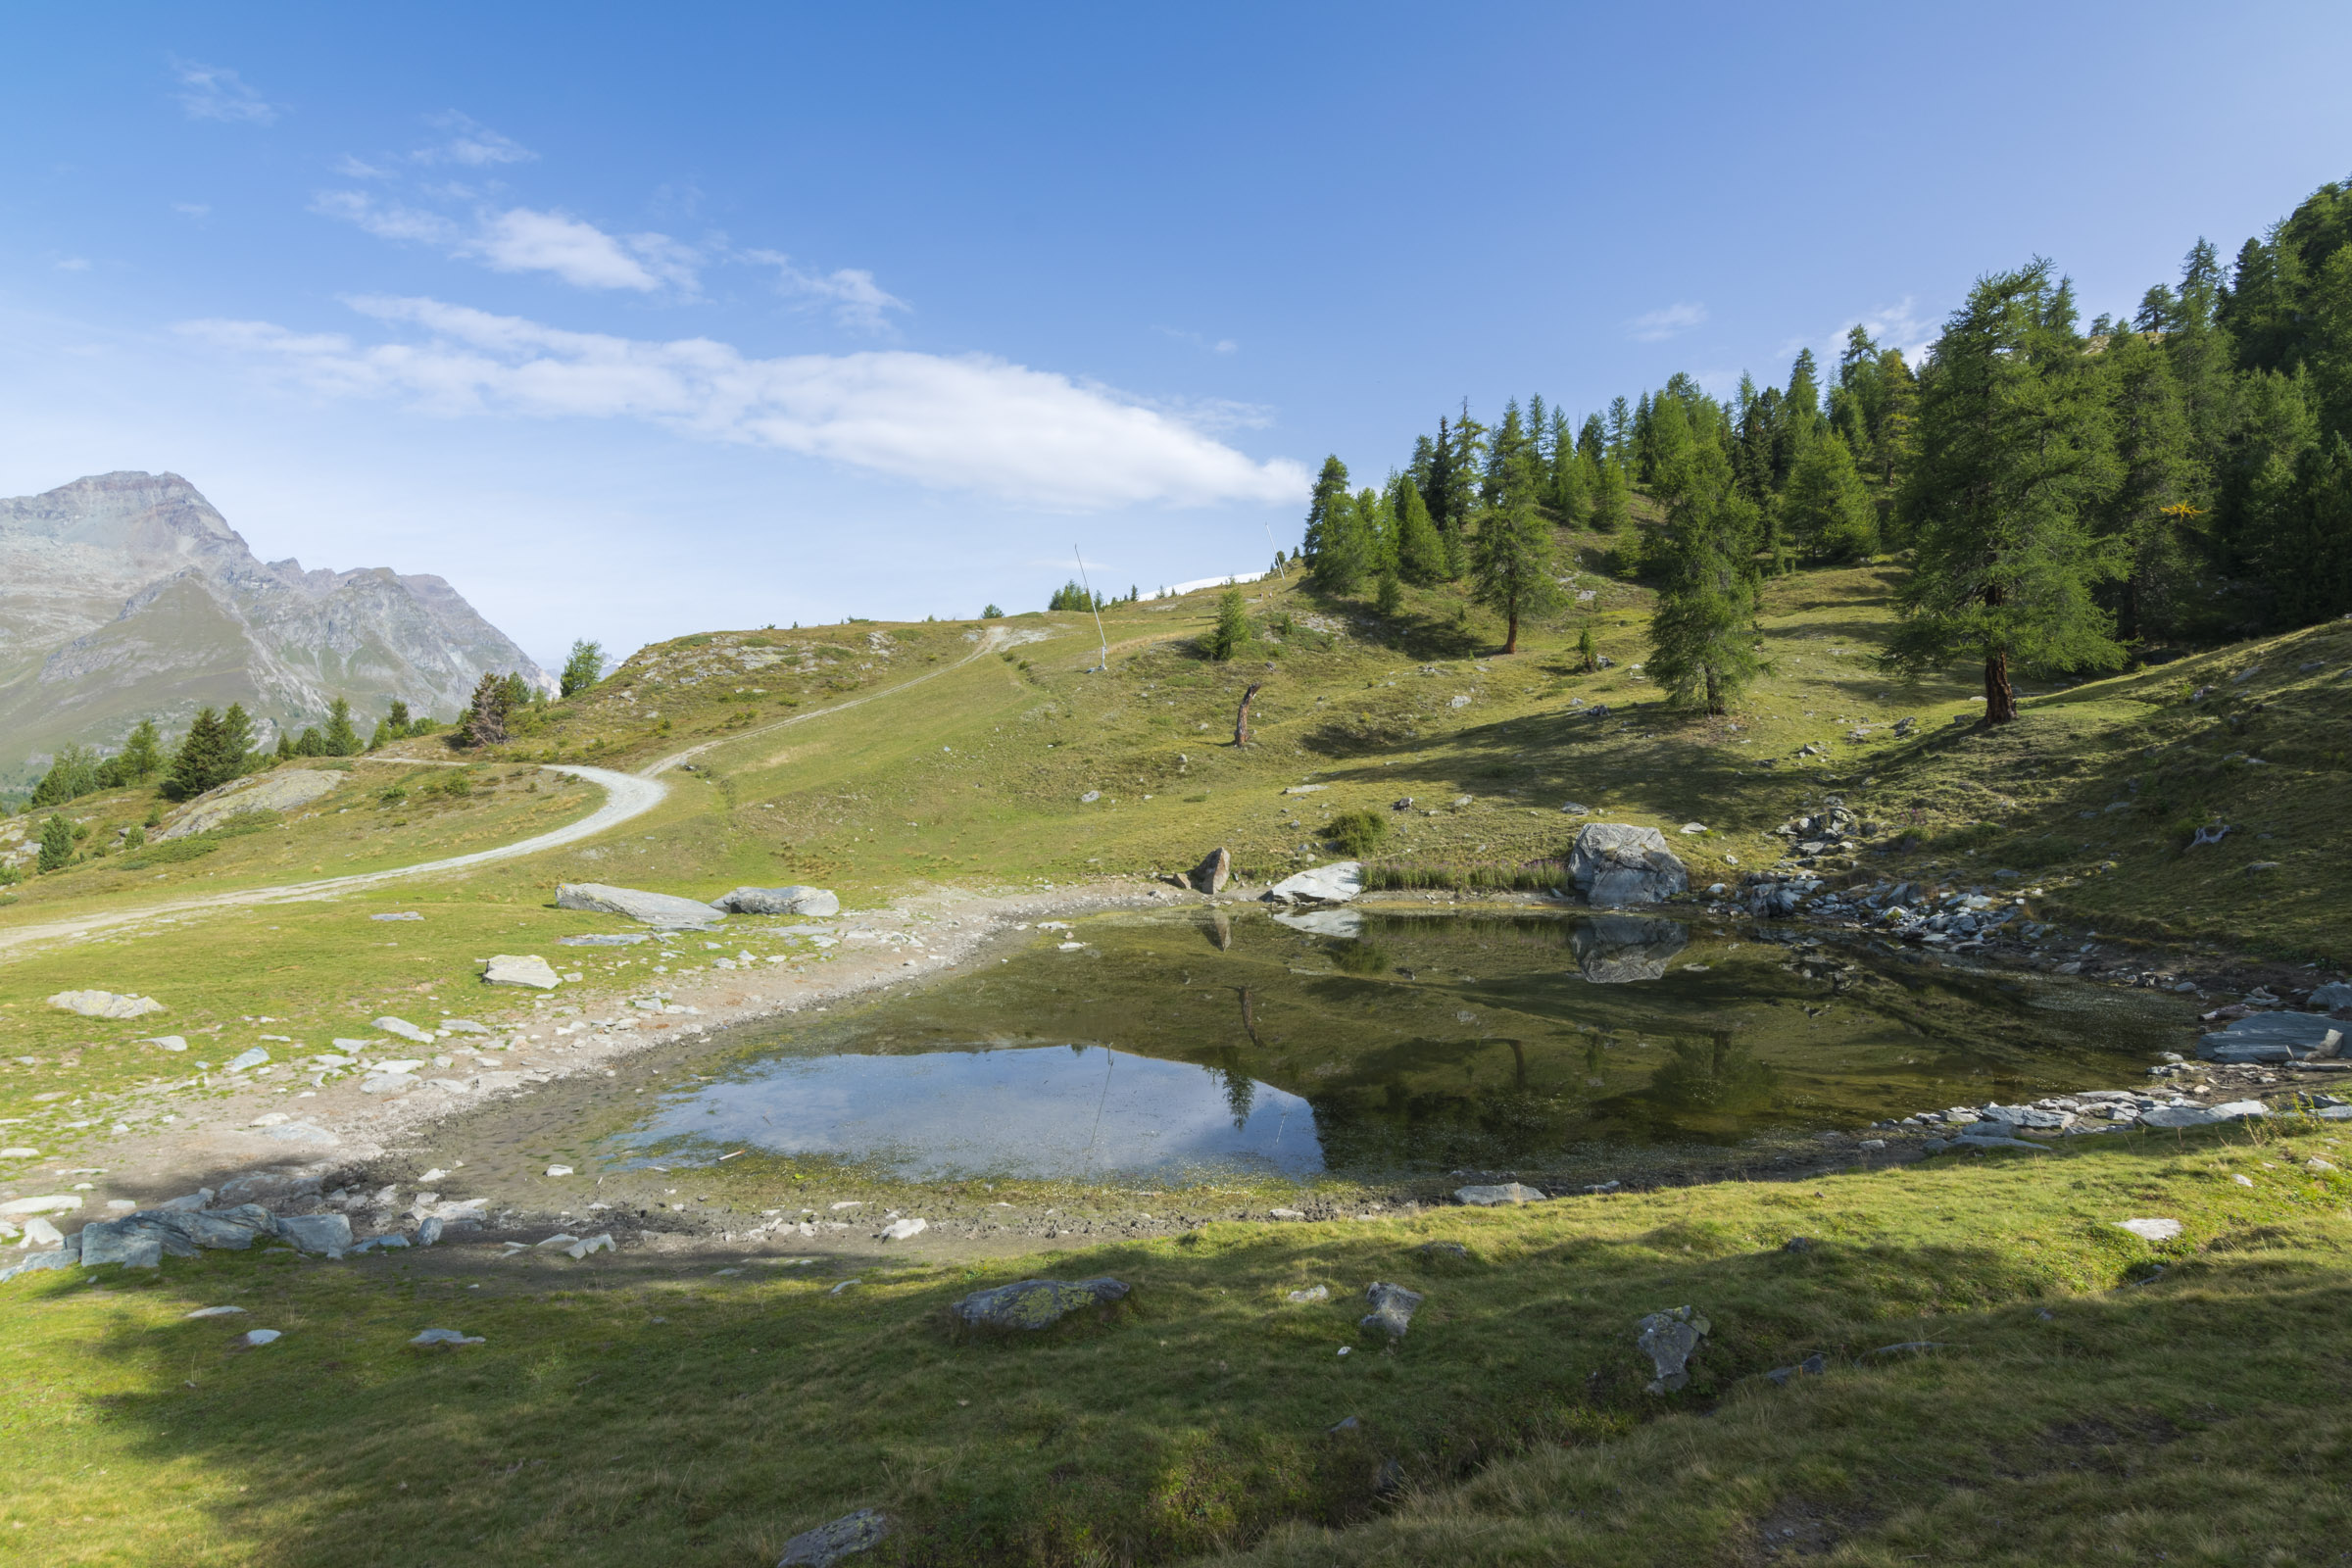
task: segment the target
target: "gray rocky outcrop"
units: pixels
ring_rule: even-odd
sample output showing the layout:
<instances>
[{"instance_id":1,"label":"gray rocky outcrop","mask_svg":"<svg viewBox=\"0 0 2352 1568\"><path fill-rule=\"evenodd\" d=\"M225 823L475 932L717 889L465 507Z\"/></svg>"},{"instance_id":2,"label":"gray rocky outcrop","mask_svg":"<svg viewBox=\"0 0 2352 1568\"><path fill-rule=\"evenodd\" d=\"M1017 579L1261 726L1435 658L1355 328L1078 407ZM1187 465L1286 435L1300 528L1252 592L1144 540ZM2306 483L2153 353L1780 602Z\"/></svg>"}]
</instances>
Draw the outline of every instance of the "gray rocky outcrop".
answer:
<instances>
[{"instance_id":1,"label":"gray rocky outcrop","mask_svg":"<svg viewBox=\"0 0 2352 1568\"><path fill-rule=\"evenodd\" d=\"M752 915L830 916L840 913L840 900L832 891L812 886L790 885L775 888L740 887L711 901L711 907L723 912Z\"/></svg>"},{"instance_id":2,"label":"gray rocky outcrop","mask_svg":"<svg viewBox=\"0 0 2352 1568\"><path fill-rule=\"evenodd\" d=\"M2201 1037L2196 1054L2205 1059L2228 1064L2284 1063L2289 1061L2329 1058L2338 1055L2343 1038L2342 1029L2324 1013L2298 1012L2263 1012L2236 1019L2220 1032Z\"/></svg>"},{"instance_id":3,"label":"gray rocky outcrop","mask_svg":"<svg viewBox=\"0 0 2352 1568\"><path fill-rule=\"evenodd\" d=\"M1130 1287L1114 1278L1100 1277L1073 1282L1033 1279L976 1292L954 1303L950 1310L956 1321L966 1330L1034 1331L1046 1329L1073 1312L1116 1302L1130 1294Z\"/></svg>"},{"instance_id":4,"label":"gray rocky outcrop","mask_svg":"<svg viewBox=\"0 0 2352 1568\"><path fill-rule=\"evenodd\" d=\"M50 1005L84 1016L113 1019L128 1019L163 1010L165 1005L151 998L130 994L117 994L96 990L78 990L58 993L47 999Z\"/></svg>"},{"instance_id":5,"label":"gray rocky outcrop","mask_svg":"<svg viewBox=\"0 0 2352 1568\"><path fill-rule=\"evenodd\" d=\"M342 772L308 768L282 767L264 774L237 779L197 797L154 837L163 842L213 830L238 815L266 811L285 812L310 804L330 793L348 779Z\"/></svg>"},{"instance_id":6,"label":"gray rocky outcrop","mask_svg":"<svg viewBox=\"0 0 2352 1568\"><path fill-rule=\"evenodd\" d=\"M618 915L659 927L678 929L703 927L725 919L725 913L710 905L678 896L592 883L559 885L556 904L562 908Z\"/></svg>"},{"instance_id":7,"label":"gray rocky outcrop","mask_svg":"<svg viewBox=\"0 0 2352 1568\"><path fill-rule=\"evenodd\" d=\"M1568 858L1571 879L1592 905L1602 906L1658 903L1689 891L1689 871L1656 828L1620 823L1590 823L1579 829Z\"/></svg>"},{"instance_id":8,"label":"gray rocky outcrop","mask_svg":"<svg viewBox=\"0 0 2352 1568\"><path fill-rule=\"evenodd\" d=\"M1637 1348L1652 1359L1656 1375L1645 1391L1654 1395L1679 1391L1689 1384L1688 1363L1711 1329L1709 1320L1687 1305L1668 1311L1652 1313L1640 1320Z\"/></svg>"}]
</instances>

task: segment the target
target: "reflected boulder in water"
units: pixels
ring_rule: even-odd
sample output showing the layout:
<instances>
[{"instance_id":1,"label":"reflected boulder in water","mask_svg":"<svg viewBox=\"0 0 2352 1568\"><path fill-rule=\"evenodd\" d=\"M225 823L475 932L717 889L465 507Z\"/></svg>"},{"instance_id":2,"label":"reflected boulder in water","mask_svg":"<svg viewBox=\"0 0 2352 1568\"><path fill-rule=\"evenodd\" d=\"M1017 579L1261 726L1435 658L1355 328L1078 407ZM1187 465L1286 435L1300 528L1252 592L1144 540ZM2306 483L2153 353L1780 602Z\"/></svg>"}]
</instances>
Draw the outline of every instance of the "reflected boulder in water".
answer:
<instances>
[{"instance_id":1,"label":"reflected boulder in water","mask_svg":"<svg viewBox=\"0 0 2352 1568\"><path fill-rule=\"evenodd\" d=\"M1613 915L1579 921L1571 932L1570 946L1580 973L1589 983L1607 984L1661 979L1673 959L1689 945L1689 929L1679 921Z\"/></svg>"},{"instance_id":2,"label":"reflected boulder in water","mask_svg":"<svg viewBox=\"0 0 2352 1568\"><path fill-rule=\"evenodd\" d=\"M1364 929L1364 916L1360 911L1347 908L1324 908L1296 913L1277 912L1271 916L1275 921L1290 928L1320 936L1348 939L1360 938Z\"/></svg>"}]
</instances>

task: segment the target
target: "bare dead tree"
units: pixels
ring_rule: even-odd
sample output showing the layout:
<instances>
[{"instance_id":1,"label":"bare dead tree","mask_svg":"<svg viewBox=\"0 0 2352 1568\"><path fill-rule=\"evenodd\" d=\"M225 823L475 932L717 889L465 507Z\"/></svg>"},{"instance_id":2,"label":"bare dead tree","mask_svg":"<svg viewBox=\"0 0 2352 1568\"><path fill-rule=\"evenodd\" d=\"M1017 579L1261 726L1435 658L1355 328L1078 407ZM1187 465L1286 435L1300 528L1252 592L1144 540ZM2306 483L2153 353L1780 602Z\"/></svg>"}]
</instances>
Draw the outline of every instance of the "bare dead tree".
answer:
<instances>
[{"instance_id":1,"label":"bare dead tree","mask_svg":"<svg viewBox=\"0 0 2352 1568\"><path fill-rule=\"evenodd\" d=\"M469 744L477 747L501 745L508 739L507 724L509 698L505 678L491 672L484 672L472 695L470 707L463 721L465 737Z\"/></svg>"},{"instance_id":2,"label":"bare dead tree","mask_svg":"<svg viewBox=\"0 0 2352 1568\"><path fill-rule=\"evenodd\" d=\"M1238 708L1235 723L1234 744L1237 748L1246 747L1250 742L1249 718L1251 703L1262 687L1262 682L1251 682L1243 695Z\"/></svg>"}]
</instances>

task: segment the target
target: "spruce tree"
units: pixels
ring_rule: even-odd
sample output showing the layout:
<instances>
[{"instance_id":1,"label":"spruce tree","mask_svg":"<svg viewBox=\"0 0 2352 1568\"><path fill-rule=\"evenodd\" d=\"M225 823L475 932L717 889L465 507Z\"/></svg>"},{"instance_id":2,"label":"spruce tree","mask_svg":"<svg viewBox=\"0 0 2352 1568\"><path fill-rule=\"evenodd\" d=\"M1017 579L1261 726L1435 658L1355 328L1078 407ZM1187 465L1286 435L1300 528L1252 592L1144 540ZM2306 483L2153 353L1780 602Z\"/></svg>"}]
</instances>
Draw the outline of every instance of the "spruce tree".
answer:
<instances>
[{"instance_id":1,"label":"spruce tree","mask_svg":"<svg viewBox=\"0 0 2352 1568\"><path fill-rule=\"evenodd\" d=\"M2116 466L2116 483L2096 511L2097 532L2120 550L2124 568L2109 590L2120 638L2129 641L2172 634L2189 612L2200 543L2198 521L2209 511L2193 450L2194 441L2170 357L2150 336L2163 327L2116 331L2096 365L2106 384ZM2143 308L2142 319L2170 320L2172 310Z\"/></svg>"},{"instance_id":2,"label":"spruce tree","mask_svg":"<svg viewBox=\"0 0 2352 1568\"><path fill-rule=\"evenodd\" d=\"M1650 654L1644 669L1678 707L1701 698L1706 713L1724 715L1730 703L1765 666L1751 647L1759 595L1750 563L1760 523L1755 504L1738 491L1727 453L1701 448L1656 545L1662 580L1649 630Z\"/></svg>"},{"instance_id":3,"label":"spruce tree","mask_svg":"<svg viewBox=\"0 0 2352 1568\"><path fill-rule=\"evenodd\" d=\"M1592 528L1601 533L1614 534L1630 522L1630 488L1624 468L1616 461L1604 460L1597 465L1592 514Z\"/></svg>"},{"instance_id":4,"label":"spruce tree","mask_svg":"<svg viewBox=\"0 0 2352 1568\"><path fill-rule=\"evenodd\" d=\"M1221 594L1218 604L1218 619L1206 642L1210 659L1220 662L1231 661L1250 640L1252 635L1245 598L1239 588L1229 588Z\"/></svg>"},{"instance_id":5,"label":"spruce tree","mask_svg":"<svg viewBox=\"0 0 2352 1568\"><path fill-rule=\"evenodd\" d=\"M1903 491L1902 512L1915 543L1914 570L1897 599L1902 615L1889 656L1907 670L1933 669L1961 657L1982 662L1987 721L2002 724L2016 718L2012 660L2060 670L2113 666L2122 656L2092 590L2115 573L2114 560L2093 541L2085 516L2112 481L2104 411L2075 333L2071 289L2052 280L2050 263L2037 259L2022 270L1985 277L1945 323L1918 403L1915 458Z\"/></svg>"},{"instance_id":6,"label":"spruce tree","mask_svg":"<svg viewBox=\"0 0 2352 1568\"><path fill-rule=\"evenodd\" d=\"M573 643L560 677L560 696L569 698L593 687L602 679L605 655L600 643L583 639Z\"/></svg>"},{"instance_id":7,"label":"spruce tree","mask_svg":"<svg viewBox=\"0 0 2352 1568\"><path fill-rule=\"evenodd\" d=\"M273 753L274 759L281 762L300 755L296 744L289 731L281 727L278 732Z\"/></svg>"},{"instance_id":8,"label":"spruce tree","mask_svg":"<svg viewBox=\"0 0 2352 1568\"><path fill-rule=\"evenodd\" d=\"M1359 499L1341 491L1324 503L1321 515L1310 527L1310 572L1317 587L1332 593L1352 593L1375 566L1373 537ZM1377 502L1371 491L1363 493Z\"/></svg>"},{"instance_id":9,"label":"spruce tree","mask_svg":"<svg viewBox=\"0 0 2352 1568\"><path fill-rule=\"evenodd\" d=\"M1842 433L1833 429L1808 442L1790 474L1774 520L1799 549L1832 561L1859 559L1875 553L1878 543L1877 512Z\"/></svg>"},{"instance_id":10,"label":"spruce tree","mask_svg":"<svg viewBox=\"0 0 2352 1568\"><path fill-rule=\"evenodd\" d=\"M395 739L417 732L406 702L397 698L392 700L389 706L386 721Z\"/></svg>"},{"instance_id":11,"label":"spruce tree","mask_svg":"<svg viewBox=\"0 0 2352 1568\"><path fill-rule=\"evenodd\" d=\"M1473 597L1507 618L1505 654L1515 654L1521 618L1544 613L1558 605L1562 596L1554 576L1552 525L1533 502L1533 476L1521 475L1505 483L1504 492L1518 498L1508 508L1486 511L1481 516L1472 554ZM1521 467L1533 461L1522 456Z\"/></svg>"},{"instance_id":12,"label":"spruce tree","mask_svg":"<svg viewBox=\"0 0 2352 1568\"><path fill-rule=\"evenodd\" d=\"M1301 552L1311 566L1324 551L1333 509L1350 500L1348 469L1335 454L1327 458L1312 488Z\"/></svg>"},{"instance_id":13,"label":"spruce tree","mask_svg":"<svg viewBox=\"0 0 2352 1568\"><path fill-rule=\"evenodd\" d=\"M172 754L164 793L175 800L188 800L231 776L220 771L224 755L221 718L214 709L201 709Z\"/></svg>"},{"instance_id":14,"label":"spruce tree","mask_svg":"<svg viewBox=\"0 0 2352 1568\"><path fill-rule=\"evenodd\" d=\"M43 873L63 869L73 858L74 840L72 824L61 815L53 814L44 821L40 833L37 869Z\"/></svg>"},{"instance_id":15,"label":"spruce tree","mask_svg":"<svg viewBox=\"0 0 2352 1568\"><path fill-rule=\"evenodd\" d=\"M359 754L363 748L360 739L352 722L349 702L339 695L333 700L324 735L325 755L336 757L349 757Z\"/></svg>"},{"instance_id":16,"label":"spruce tree","mask_svg":"<svg viewBox=\"0 0 2352 1568\"><path fill-rule=\"evenodd\" d=\"M144 784L158 775L165 766L157 727L151 718L143 718L129 734L118 759L120 773L124 783Z\"/></svg>"},{"instance_id":17,"label":"spruce tree","mask_svg":"<svg viewBox=\"0 0 2352 1568\"><path fill-rule=\"evenodd\" d=\"M51 765L33 791L29 804L34 808L62 805L99 789L99 760L91 751L75 743L66 743L59 748Z\"/></svg>"},{"instance_id":18,"label":"spruce tree","mask_svg":"<svg viewBox=\"0 0 2352 1568\"><path fill-rule=\"evenodd\" d=\"M1446 562L1444 542L1434 526L1418 486L1408 476L1399 483L1396 511L1396 565L1398 574L1407 582L1423 587L1431 586L1446 577Z\"/></svg>"},{"instance_id":19,"label":"spruce tree","mask_svg":"<svg viewBox=\"0 0 2352 1568\"><path fill-rule=\"evenodd\" d=\"M252 751L253 733L251 721L241 704L233 703L220 718L220 737L221 757L219 774L214 784L224 783L245 773L253 764Z\"/></svg>"},{"instance_id":20,"label":"spruce tree","mask_svg":"<svg viewBox=\"0 0 2352 1568\"><path fill-rule=\"evenodd\" d=\"M329 755L324 737L317 726L306 726L293 743L291 750L293 756L304 758L315 758Z\"/></svg>"}]
</instances>

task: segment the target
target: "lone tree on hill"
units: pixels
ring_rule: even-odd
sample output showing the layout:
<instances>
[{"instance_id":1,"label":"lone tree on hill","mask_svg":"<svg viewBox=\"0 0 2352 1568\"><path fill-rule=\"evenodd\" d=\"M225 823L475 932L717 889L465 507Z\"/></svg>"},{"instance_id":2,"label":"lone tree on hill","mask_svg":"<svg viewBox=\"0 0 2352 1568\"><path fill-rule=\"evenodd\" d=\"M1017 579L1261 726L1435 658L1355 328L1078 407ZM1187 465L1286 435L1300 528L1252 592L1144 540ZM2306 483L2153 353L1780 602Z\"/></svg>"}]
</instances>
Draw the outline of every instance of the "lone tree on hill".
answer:
<instances>
[{"instance_id":1,"label":"lone tree on hill","mask_svg":"<svg viewBox=\"0 0 2352 1568\"><path fill-rule=\"evenodd\" d=\"M1479 520L1472 561L1473 594L1480 602L1505 615L1507 623L1505 654L1515 654L1521 617L1544 614L1561 604L1561 592L1553 573L1552 525L1533 500L1534 484L1513 486L1517 493L1507 506L1486 512Z\"/></svg>"},{"instance_id":2,"label":"lone tree on hill","mask_svg":"<svg viewBox=\"0 0 2352 1568\"><path fill-rule=\"evenodd\" d=\"M602 679L605 656L600 643L588 640L575 640L560 677L560 696L568 698L591 688Z\"/></svg>"},{"instance_id":3,"label":"lone tree on hill","mask_svg":"<svg viewBox=\"0 0 2352 1568\"><path fill-rule=\"evenodd\" d=\"M364 748L352 722L349 702L339 695L331 704L329 718L323 737L324 755L336 757L357 756Z\"/></svg>"},{"instance_id":4,"label":"lone tree on hill","mask_svg":"<svg viewBox=\"0 0 2352 1568\"><path fill-rule=\"evenodd\" d=\"M1960 658L1982 660L1987 722L2008 723L2018 715L2010 661L2063 669L2113 666L2123 656L2092 588L2118 575L2122 564L2093 540L2085 515L2112 484L2110 443L2097 384L2076 333L2071 287L2052 280L2050 263L2038 259L2019 271L1984 277L1948 320L1922 378L1915 422L1917 448L1900 502L1915 544L1915 569L1897 599L1903 617L1887 657L1905 670L1929 670Z\"/></svg>"},{"instance_id":5,"label":"lone tree on hill","mask_svg":"<svg viewBox=\"0 0 2352 1568\"><path fill-rule=\"evenodd\" d=\"M72 826L62 815L52 814L43 824L40 836L37 865L38 871L47 872L62 869L72 859L74 843Z\"/></svg>"},{"instance_id":6,"label":"lone tree on hill","mask_svg":"<svg viewBox=\"0 0 2352 1568\"><path fill-rule=\"evenodd\" d=\"M1251 639L1251 630L1244 597L1239 588L1228 588L1219 598L1217 622L1209 636L1207 650L1211 659L1220 662L1228 661Z\"/></svg>"},{"instance_id":7,"label":"lone tree on hill","mask_svg":"<svg viewBox=\"0 0 2352 1568\"><path fill-rule=\"evenodd\" d=\"M469 746L484 747L503 744L508 738L507 720L512 704L508 678L485 670L473 691L467 712L462 722L464 739Z\"/></svg>"}]
</instances>

